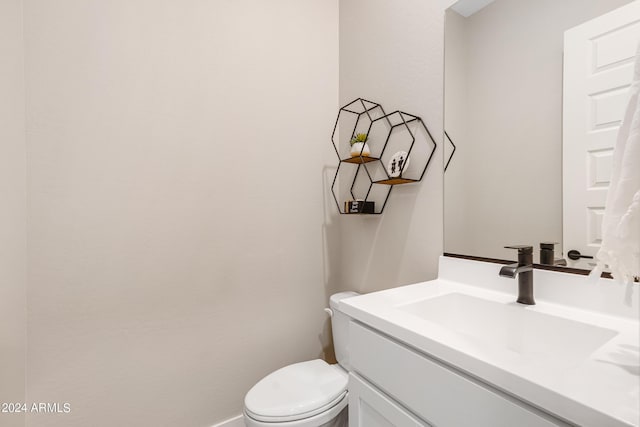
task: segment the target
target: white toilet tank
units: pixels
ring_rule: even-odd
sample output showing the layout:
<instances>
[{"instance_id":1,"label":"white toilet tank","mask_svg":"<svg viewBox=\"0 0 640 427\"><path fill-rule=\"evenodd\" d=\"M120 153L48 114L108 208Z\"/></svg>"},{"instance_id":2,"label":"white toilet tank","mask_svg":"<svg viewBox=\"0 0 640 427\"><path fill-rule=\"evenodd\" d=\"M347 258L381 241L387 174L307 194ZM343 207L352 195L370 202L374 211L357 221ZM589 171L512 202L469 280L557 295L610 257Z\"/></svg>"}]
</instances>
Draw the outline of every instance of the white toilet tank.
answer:
<instances>
[{"instance_id":1,"label":"white toilet tank","mask_svg":"<svg viewBox=\"0 0 640 427\"><path fill-rule=\"evenodd\" d=\"M338 304L340 300L351 297L358 296L359 294L355 292L342 292L331 295L330 299L331 317L334 346L336 358L340 366L347 371L350 371L348 342L349 342L349 317L347 316L339 310Z\"/></svg>"}]
</instances>

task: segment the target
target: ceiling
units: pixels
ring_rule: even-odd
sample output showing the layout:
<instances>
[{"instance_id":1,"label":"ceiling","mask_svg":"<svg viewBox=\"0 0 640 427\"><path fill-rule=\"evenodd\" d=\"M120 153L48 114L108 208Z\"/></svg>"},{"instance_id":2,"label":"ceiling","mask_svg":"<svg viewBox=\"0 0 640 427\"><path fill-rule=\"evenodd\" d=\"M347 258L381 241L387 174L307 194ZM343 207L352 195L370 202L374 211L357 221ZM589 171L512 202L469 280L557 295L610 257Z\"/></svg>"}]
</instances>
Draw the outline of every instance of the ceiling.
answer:
<instances>
[{"instance_id":1,"label":"ceiling","mask_svg":"<svg viewBox=\"0 0 640 427\"><path fill-rule=\"evenodd\" d=\"M472 15L494 1L495 0L459 0L450 8L466 18Z\"/></svg>"}]
</instances>

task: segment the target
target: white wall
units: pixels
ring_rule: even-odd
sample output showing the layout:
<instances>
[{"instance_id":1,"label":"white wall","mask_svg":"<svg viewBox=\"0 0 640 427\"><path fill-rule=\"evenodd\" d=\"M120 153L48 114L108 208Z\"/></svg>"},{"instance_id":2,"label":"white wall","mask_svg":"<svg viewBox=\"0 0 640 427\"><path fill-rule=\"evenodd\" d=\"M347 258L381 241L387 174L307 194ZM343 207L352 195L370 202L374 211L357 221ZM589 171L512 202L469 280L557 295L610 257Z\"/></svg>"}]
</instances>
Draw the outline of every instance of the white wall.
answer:
<instances>
[{"instance_id":1,"label":"white wall","mask_svg":"<svg viewBox=\"0 0 640 427\"><path fill-rule=\"evenodd\" d=\"M451 1L439 1L341 0L340 5L340 95L338 100L338 4L319 0L240 1L63 1L26 0L26 39L30 247L28 401L71 402L71 415L30 415L28 426L210 425L239 413L245 391L261 376L285 364L322 355L329 339L322 307L330 293L344 289L371 291L435 277L442 246L442 126L443 10ZM337 107L360 95L382 102L389 111L399 109L422 116L440 147L422 183L395 188L384 215L372 218L337 216L328 188L335 161L327 140Z\"/></svg>"},{"instance_id":2,"label":"white wall","mask_svg":"<svg viewBox=\"0 0 640 427\"><path fill-rule=\"evenodd\" d=\"M328 341L326 315L321 311L335 282L324 267L326 235L323 173L333 160L328 138L338 102L338 6L336 1L316 0L231 1L177 0L59 0L25 0L29 183L29 227L28 401L70 402L72 411L69 415L30 415L28 426L208 426L240 413L245 392L261 377L284 364L322 356Z\"/></svg>"},{"instance_id":3,"label":"white wall","mask_svg":"<svg viewBox=\"0 0 640 427\"><path fill-rule=\"evenodd\" d=\"M24 378L25 374L25 307L26 285L26 174L24 120L24 54L22 34L22 2L18 0L0 0L0 7L0 272L0 402L23 402L25 398ZM0 424L4 427L24 426L24 416L14 414L0 413Z\"/></svg>"},{"instance_id":4,"label":"white wall","mask_svg":"<svg viewBox=\"0 0 640 427\"><path fill-rule=\"evenodd\" d=\"M340 217L341 237L336 243L348 261L341 270L340 282L353 289L367 292L434 278L437 274L437 260L442 251L442 218L443 45L444 7L453 1L408 0L400 2L388 0L340 0L340 104L344 105L354 99L360 97L381 103L388 113L397 109L422 117L439 146L431 164L421 183L395 186L382 216L368 217L344 215Z\"/></svg>"},{"instance_id":5,"label":"white wall","mask_svg":"<svg viewBox=\"0 0 640 427\"><path fill-rule=\"evenodd\" d=\"M458 39L458 44L447 40L447 104L446 127L459 148L446 174L445 250L449 252L506 259L514 258L514 252L502 247L508 244L537 244L543 241L562 241L562 179L561 170L563 34L565 30L625 4L631 0L497 0L466 20L450 12L447 24L447 37ZM464 87L467 95L464 99L450 86ZM463 75L459 69L462 55L466 56Z\"/></svg>"}]
</instances>

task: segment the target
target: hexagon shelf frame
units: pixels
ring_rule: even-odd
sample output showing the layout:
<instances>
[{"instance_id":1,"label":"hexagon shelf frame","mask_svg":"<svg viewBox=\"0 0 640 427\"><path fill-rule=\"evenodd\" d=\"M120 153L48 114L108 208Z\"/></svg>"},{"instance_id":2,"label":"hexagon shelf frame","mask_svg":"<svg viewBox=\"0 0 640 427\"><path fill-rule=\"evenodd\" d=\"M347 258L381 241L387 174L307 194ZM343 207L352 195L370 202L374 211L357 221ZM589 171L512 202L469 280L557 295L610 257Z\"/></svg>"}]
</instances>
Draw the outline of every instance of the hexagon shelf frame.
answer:
<instances>
[{"instance_id":1,"label":"hexagon shelf frame","mask_svg":"<svg viewBox=\"0 0 640 427\"><path fill-rule=\"evenodd\" d=\"M382 164L385 152L392 142L397 130L404 130L410 141L407 151L407 158L409 158L417 143L416 133L410 128L410 124L415 123L425 131L425 142L431 146L425 148L426 161L423 167L419 168L411 173L405 174L405 165L396 178L389 175L387 168L383 168L386 177L382 179L373 181L374 184L395 185L412 183L421 181L434 155L437 145L429 130L420 117L401 111L395 111L372 122L372 126L381 121L389 125L388 133L379 160Z\"/></svg>"},{"instance_id":2,"label":"hexagon shelf frame","mask_svg":"<svg viewBox=\"0 0 640 427\"><path fill-rule=\"evenodd\" d=\"M436 150L437 145L430 132L420 117L400 111L386 114L380 104L362 98L358 98L340 109L334 127L331 140L339 162L331 187L332 194L339 212L343 214L352 214L342 207L336 194L336 186L339 175L343 173L348 164L357 166L353 178L349 178L347 182L351 181L349 192L353 200L357 200L356 182L364 171L368 184L366 194L360 200L368 201L373 189L380 189L375 193L380 193L380 200L384 199L379 209L369 214L381 214L384 210L394 185L418 182L423 178ZM412 152L416 143L416 135L410 126L413 122L424 129L426 136L425 138L427 145L431 144L430 149L427 147L425 152L426 160L424 167L418 169L408 176L404 175L404 168L397 177L391 177L383 164L382 159L388 147L399 134L398 130L403 130L410 141L407 151L407 159ZM356 135L358 129L365 130L368 136L374 126L383 125L387 131L384 142L378 151L375 146L371 149L372 155L366 156L361 150L360 155L352 156L341 155L336 140L340 140L339 122L344 115L349 115L356 119L351 133L347 135L349 140ZM369 167L377 168L378 175L383 174L382 179L374 179ZM372 154L379 151L379 155Z\"/></svg>"},{"instance_id":3,"label":"hexagon shelf frame","mask_svg":"<svg viewBox=\"0 0 640 427\"><path fill-rule=\"evenodd\" d=\"M380 104L362 98L358 98L341 108L336 119L331 138L332 144L339 162L331 187L332 194L339 212L344 215L348 213L341 205L336 194L336 184L341 173L345 173L344 169L350 167L356 167L353 177L347 179L351 184L349 191L353 200L360 199L367 201L373 187L373 179L370 174L366 164L380 161L377 157L364 155L362 150L358 156L352 156L347 153L341 154L339 149L340 131L340 125L341 120L348 116L354 121L353 126L344 126L342 130L346 135L346 139L351 140L356 134L360 130L368 135L370 133L372 124L377 120L386 116L384 109ZM358 197L355 190L356 182L363 172L366 176L368 186L366 193L363 197ZM386 202L388 198L391 188L388 188L384 197ZM378 214L382 213L382 209L373 213ZM348 141L342 141L346 144ZM349 129L350 133L346 133Z\"/></svg>"},{"instance_id":4,"label":"hexagon shelf frame","mask_svg":"<svg viewBox=\"0 0 640 427\"><path fill-rule=\"evenodd\" d=\"M449 142L452 147L448 160L445 162L444 171L445 172L446 172L453 157L456 151L457 147L445 129L444 134L445 136L447 141Z\"/></svg>"}]
</instances>

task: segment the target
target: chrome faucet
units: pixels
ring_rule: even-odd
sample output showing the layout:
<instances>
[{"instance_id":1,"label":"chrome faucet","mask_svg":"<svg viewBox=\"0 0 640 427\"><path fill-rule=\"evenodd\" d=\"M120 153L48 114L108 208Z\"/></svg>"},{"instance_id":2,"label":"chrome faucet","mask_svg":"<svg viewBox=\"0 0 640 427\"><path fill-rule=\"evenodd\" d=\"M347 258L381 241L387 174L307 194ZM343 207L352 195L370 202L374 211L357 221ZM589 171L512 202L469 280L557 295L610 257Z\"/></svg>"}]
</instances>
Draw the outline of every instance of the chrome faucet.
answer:
<instances>
[{"instance_id":1,"label":"chrome faucet","mask_svg":"<svg viewBox=\"0 0 640 427\"><path fill-rule=\"evenodd\" d=\"M505 246L505 248L518 250L518 262L516 263L507 265L502 267L499 273L500 277L514 278L518 275L518 297L517 302L522 304L531 305L535 305L533 294L533 246L519 245L517 246Z\"/></svg>"}]
</instances>

